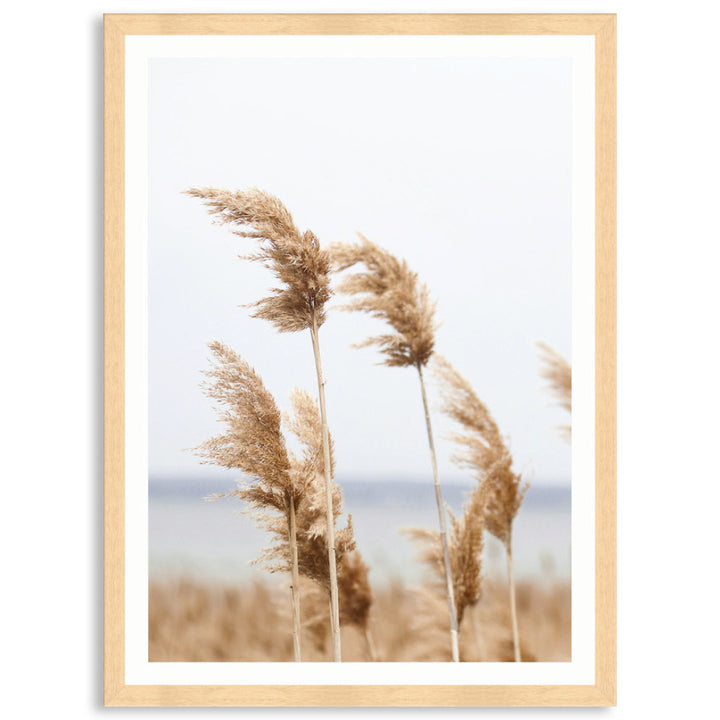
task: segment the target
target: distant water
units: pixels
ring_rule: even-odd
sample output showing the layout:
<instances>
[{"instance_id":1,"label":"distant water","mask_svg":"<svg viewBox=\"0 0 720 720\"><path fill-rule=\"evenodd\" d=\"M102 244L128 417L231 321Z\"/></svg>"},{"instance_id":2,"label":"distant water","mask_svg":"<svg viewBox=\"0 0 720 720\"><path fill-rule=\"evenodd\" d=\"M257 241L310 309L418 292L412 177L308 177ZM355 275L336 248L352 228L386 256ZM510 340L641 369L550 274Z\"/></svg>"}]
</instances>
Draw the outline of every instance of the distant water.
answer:
<instances>
[{"instance_id":1,"label":"distant water","mask_svg":"<svg viewBox=\"0 0 720 720\"><path fill-rule=\"evenodd\" d=\"M188 577L203 581L224 582L242 582L268 574L250 563L267 544L269 537L242 511L243 505L230 497L208 502L202 499L215 492L224 492L235 487L227 482L151 478L149 485L149 567L152 578ZM424 567L415 560L416 548L399 530L404 527L438 528L438 519L432 482L390 480L385 482L338 479L344 494L344 509L352 515L358 547L370 569L370 583L377 585L398 578L411 583L419 582ZM519 579L568 579L570 575L570 489L534 485L528 492L514 525L513 548L515 570ZM503 546L494 537L486 537L484 567L489 575L505 573L505 558ZM473 487L447 484L443 488L444 501L454 512L460 514L464 499Z\"/></svg>"}]
</instances>

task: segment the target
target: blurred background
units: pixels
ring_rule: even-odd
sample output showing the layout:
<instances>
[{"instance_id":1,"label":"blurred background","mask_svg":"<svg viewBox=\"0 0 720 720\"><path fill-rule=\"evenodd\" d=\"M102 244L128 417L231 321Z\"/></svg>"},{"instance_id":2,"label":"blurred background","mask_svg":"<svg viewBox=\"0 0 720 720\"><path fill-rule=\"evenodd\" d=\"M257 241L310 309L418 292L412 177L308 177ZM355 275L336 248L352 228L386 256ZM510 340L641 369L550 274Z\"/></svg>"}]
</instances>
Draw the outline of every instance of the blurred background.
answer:
<instances>
[{"instance_id":1,"label":"blurred background","mask_svg":"<svg viewBox=\"0 0 720 720\"><path fill-rule=\"evenodd\" d=\"M190 186L258 187L280 197L301 229L311 228L322 243L355 241L357 231L406 260L433 292L440 324L436 346L473 385L509 442L517 469L532 484L516 522L514 550L517 579L546 588L570 582L570 447L556 432L568 419L544 387L536 343L543 340L571 361L571 227L572 65L567 59L399 58L260 58L248 59L168 58L149 61L149 565L152 582L168 584L183 579L212 587L285 582L250 564L268 540L235 501L202 502L205 495L231 490L238 477L232 472L201 465L189 449L221 431L211 402L200 392L201 371L208 367L207 342L216 338L230 345L255 367L283 410L288 408L288 394L295 385L316 393L311 340L304 333L280 334L241 306L266 296L273 280L265 269L237 258L253 250L251 242L213 224L200 202L181 193ZM414 370L380 367L374 349L354 350L350 345L385 329L378 321L335 310L342 299L335 299L320 337L326 379L329 423L336 445L338 478L374 588L422 584L424 574L402 527L438 527L418 380ZM445 501L457 513L475 481L451 462L452 446L443 438L453 428L437 413L432 414ZM506 576L504 549L491 537L485 547L485 573L499 581Z\"/></svg>"}]
</instances>

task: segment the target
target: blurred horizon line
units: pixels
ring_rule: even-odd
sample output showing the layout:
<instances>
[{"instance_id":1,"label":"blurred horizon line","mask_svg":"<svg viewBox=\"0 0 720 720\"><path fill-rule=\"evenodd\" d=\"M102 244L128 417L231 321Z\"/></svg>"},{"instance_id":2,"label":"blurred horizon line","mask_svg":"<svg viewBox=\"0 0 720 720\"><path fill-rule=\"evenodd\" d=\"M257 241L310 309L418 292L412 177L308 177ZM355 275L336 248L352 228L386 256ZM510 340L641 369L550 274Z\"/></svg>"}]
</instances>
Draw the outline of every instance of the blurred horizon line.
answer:
<instances>
[{"instance_id":1,"label":"blurred horizon line","mask_svg":"<svg viewBox=\"0 0 720 720\"><path fill-rule=\"evenodd\" d=\"M431 478L407 477L382 478L369 480L356 476L336 480L343 491L347 503L371 499L376 502L405 502L418 499L425 494L434 496L434 486ZM151 497L164 497L186 498L194 496L201 500L208 495L225 492L233 488L238 480L231 478L201 477L191 475L154 474L149 476L148 493ZM571 494L571 484L543 483L536 480L530 484L525 500L529 505L570 504ZM443 482L443 489L446 503L456 504L462 501L467 493L475 486L475 481L468 478L463 482Z\"/></svg>"}]
</instances>

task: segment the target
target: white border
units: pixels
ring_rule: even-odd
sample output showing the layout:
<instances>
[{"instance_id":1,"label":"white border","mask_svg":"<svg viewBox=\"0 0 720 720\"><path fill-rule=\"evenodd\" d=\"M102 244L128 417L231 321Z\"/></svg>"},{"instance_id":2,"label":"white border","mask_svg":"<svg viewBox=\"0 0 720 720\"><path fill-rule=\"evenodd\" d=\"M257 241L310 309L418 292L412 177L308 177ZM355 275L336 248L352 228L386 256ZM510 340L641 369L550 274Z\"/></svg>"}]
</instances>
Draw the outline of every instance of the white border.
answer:
<instances>
[{"instance_id":1,"label":"white border","mask_svg":"<svg viewBox=\"0 0 720 720\"><path fill-rule=\"evenodd\" d=\"M342 684L408 685L445 684L594 684L595 673L594 377L594 249L594 37L580 36L127 36L125 40L126 136L126 224L125 251L126 270L125 381L126 420L125 433L126 486L125 497L126 563L125 632L126 684L221 684L225 685ZM148 148L147 125L148 60L155 57L539 57L569 57L573 63L573 295L572 596L572 661L567 663L347 663L299 663L148 663L147 585L148 578L147 419L148 370L147 244L148 240L147 165Z\"/></svg>"}]
</instances>

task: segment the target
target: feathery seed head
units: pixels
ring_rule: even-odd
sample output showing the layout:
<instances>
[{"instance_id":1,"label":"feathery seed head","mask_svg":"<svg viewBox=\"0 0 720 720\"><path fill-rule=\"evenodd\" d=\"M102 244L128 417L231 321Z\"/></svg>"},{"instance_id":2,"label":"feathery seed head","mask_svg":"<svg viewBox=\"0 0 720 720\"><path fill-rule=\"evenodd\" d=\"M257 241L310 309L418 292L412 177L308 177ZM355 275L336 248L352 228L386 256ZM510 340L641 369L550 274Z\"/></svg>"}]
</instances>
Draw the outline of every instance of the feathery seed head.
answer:
<instances>
[{"instance_id":1,"label":"feathery seed head","mask_svg":"<svg viewBox=\"0 0 720 720\"><path fill-rule=\"evenodd\" d=\"M373 599L368 577L368 567L363 560L358 549L354 549L350 552L346 552L338 564L338 581L340 620L341 625L351 624L363 630L368 627L369 613Z\"/></svg>"},{"instance_id":2,"label":"feathery seed head","mask_svg":"<svg viewBox=\"0 0 720 720\"><path fill-rule=\"evenodd\" d=\"M441 410L463 428L463 432L451 434L450 438L460 447L460 451L452 457L456 463L471 470L483 489L485 512L484 522L488 531L507 545L511 538L512 525L528 487L528 483L522 483L520 475L512 470L512 456L492 416L466 379L461 376L446 359L436 356L434 360L434 372L441 385Z\"/></svg>"},{"instance_id":3,"label":"feathery seed head","mask_svg":"<svg viewBox=\"0 0 720 720\"><path fill-rule=\"evenodd\" d=\"M328 563L328 531L321 420L317 404L307 392L295 388L291 395L293 414L284 416L285 424L300 442L302 453L298 456L288 452L281 428L281 414L273 398L253 369L233 350L217 341L210 344L215 366L204 373L209 380L202 385L205 393L221 405L220 417L228 427L227 432L202 444L195 451L207 461L243 471L249 477L230 493L212 495L212 499L230 495L245 503L257 525L271 534L273 543L262 551L256 561L271 572L292 570L291 529L294 525L298 573L315 582L329 594L330 590L330 575ZM345 611L350 621L360 625L366 623L370 600L367 569L359 558L346 558L356 547L351 519L348 515L347 527L335 531L336 572L347 596L344 601ZM339 487L332 482L330 492L334 523L342 511L342 495ZM331 470L334 474L333 447L330 443Z\"/></svg>"},{"instance_id":4,"label":"feathery seed head","mask_svg":"<svg viewBox=\"0 0 720 720\"><path fill-rule=\"evenodd\" d=\"M541 352L542 369L540 374L548 383L549 390L554 396L559 405L571 414L572 398L572 369L567 360L560 355L545 343L537 342ZM560 428L562 435L569 440L571 436L571 426L567 425Z\"/></svg>"},{"instance_id":5,"label":"feathery seed head","mask_svg":"<svg viewBox=\"0 0 720 720\"><path fill-rule=\"evenodd\" d=\"M368 579L368 568L361 556L359 550L355 549L344 554L337 568L340 620L341 626L353 625L361 631L367 630L373 598ZM327 626L328 604L328 588L315 584L304 589L303 604L311 619L303 623L305 631L310 632L319 648L324 648ZM319 626L316 621L320 620Z\"/></svg>"},{"instance_id":6,"label":"feathery seed head","mask_svg":"<svg viewBox=\"0 0 720 720\"><path fill-rule=\"evenodd\" d=\"M291 393L290 398L294 414L284 414L283 420L287 428L293 433L300 443L303 449L302 463L297 458L295 463L306 467L306 473L322 475L324 471L324 466L322 450L322 421L316 400L306 391L296 387ZM335 471L334 442L330 435L330 466L331 476L334 477Z\"/></svg>"},{"instance_id":7,"label":"feathery seed head","mask_svg":"<svg viewBox=\"0 0 720 720\"><path fill-rule=\"evenodd\" d=\"M466 609L475 605L482 598L482 557L484 542L483 534L488 493L486 486L478 484L465 505L463 514L459 519L449 512L450 525L447 537L458 626L460 626ZM403 531L421 546L419 558L427 566L431 573L433 588L440 597L446 594L446 584L442 545L439 532L418 528L410 528Z\"/></svg>"},{"instance_id":8,"label":"feathery seed head","mask_svg":"<svg viewBox=\"0 0 720 720\"><path fill-rule=\"evenodd\" d=\"M385 357L384 365L402 367L414 365L421 368L426 365L433 353L435 332L437 328L435 317L435 304L432 300L427 286L419 281L417 274L410 269L406 261L399 259L358 233L360 241L353 245L335 245L328 248L333 271L340 272L358 264L365 265L365 271L356 272L344 278L336 289L338 293L354 296L352 300L340 309L351 311L361 311L386 322L392 327L394 333L370 337L356 347L377 346Z\"/></svg>"},{"instance_id":9,"label":"feathery seed head","mask_svg":"<svg viewBox=\"0 0 720 720\"><path fill-rule=\"evenodd\" d=\"M296 388L291 392L292 413L284 416L284 423L300 442L302 453L298 456L289 452L289 494L293 498L295 517L299 573L329 591L330 583L328 561L327 530L327 516L322 447L322 425L317 403L306 391ZM280 509L264 487L255 484L235 493L237 497L261 511L255 518L257 523L275 535L275 544L263 551L258 561L271 571L288 571L292 567L288 533L289 517L266 514L268 510ZM335 530L336 560L339 574L345 554L353 550L355 543L352 519L348 516L347 527ZM339 487L334 481L331 485L333 517L336 521L343 511L343 497ZM332 438L330 448L332 474L335 467Z\"/></svg>"},{"instance_id":10,"label":"feathery seed head","mask_svg":"<svg viewBox=\"0 0 720 720\"><path fill-rule=\"evenodd\" d=\"M329 281L330 259L326 251L321 249L317 237L310 231L300 232L289 212L277 197L255 188L243 191L231 191L208 187L188 189L185 194L202 199L217 223L237 226L235 234L257 240L261 246L257 252L243 257L259 262L269 269L280 282L280 287L271 289L271 295L252 304L256 309L252 316L268 320L281 332L299 331L312 327L314 320L319 327L325 321L325 306L331 294Z\"/></svg>"},{"instance_id":11,"label":"feathery seed head","mask_svg":"<svg viewBox=\"0 0 720 720\"><path fill-rule=\"evenodd\" d=\"M240 470L249 477L280 492L288 489L290 463L284 438L281 431L281 414L271 394L264 385L260 377L247 362L228 346L218 341L208 343L212 354L213 368L203 372L207 379L202 386L204 393L218 403L219 417L226 425L226 432L203 443L195 449L196 454L203 458L205 462Z\"/></svg>"}]
</instances>

